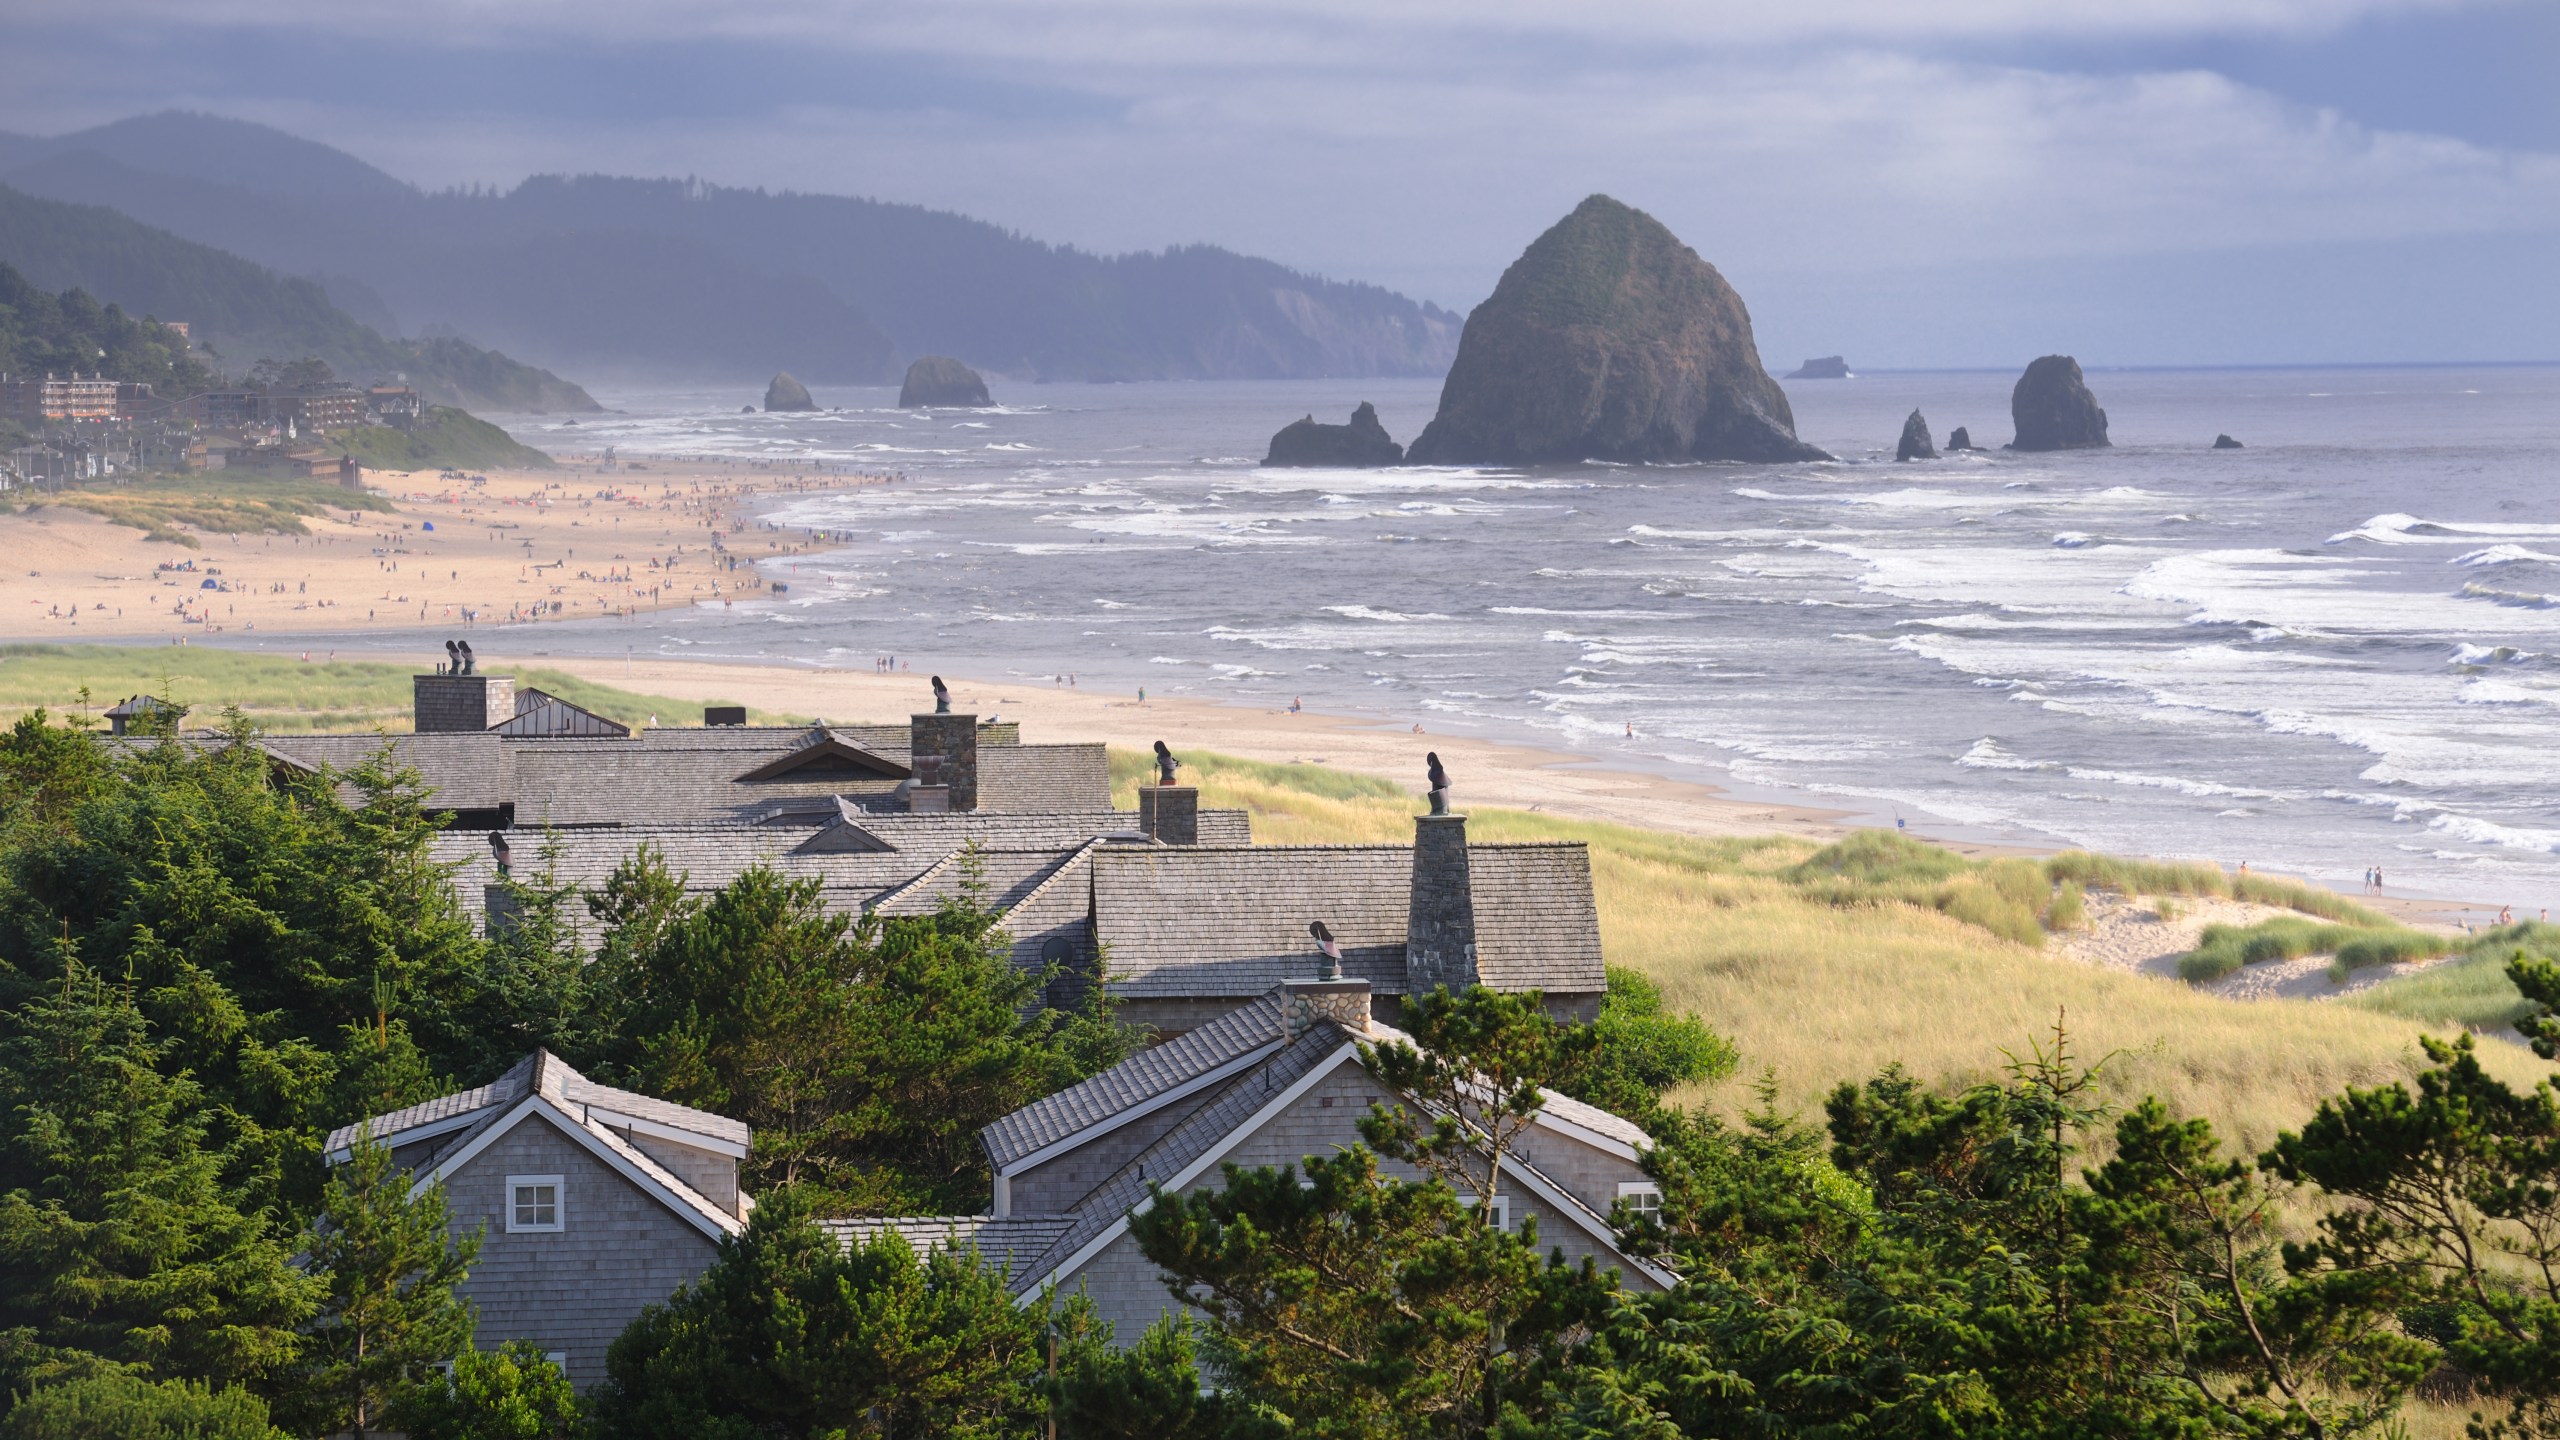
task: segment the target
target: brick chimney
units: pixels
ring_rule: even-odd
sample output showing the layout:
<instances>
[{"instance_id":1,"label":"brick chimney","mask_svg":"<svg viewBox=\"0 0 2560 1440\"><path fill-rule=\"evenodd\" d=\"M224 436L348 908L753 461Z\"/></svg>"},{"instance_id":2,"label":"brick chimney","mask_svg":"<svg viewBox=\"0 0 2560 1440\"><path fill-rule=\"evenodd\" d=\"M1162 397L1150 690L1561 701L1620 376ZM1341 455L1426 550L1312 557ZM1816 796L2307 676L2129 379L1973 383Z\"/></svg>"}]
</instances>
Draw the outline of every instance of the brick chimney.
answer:
<instances>
[{"instance_id":1,"label":"brick chimney","mask_svg":"<svg viewBox=\"0 0 2560 1440\"><path fill-rule=\"evenodd\" d=\"M413 675L413 728L419 733L484 732L512 718L516 714L513 676L441 673Z\"/></svg>"},{"instance_id":2,"label":"brick chimney","mask_svg":"<svg viewBox=\"0 0 2560 1440\"><path fill-rule=\"evenodd\" d=\"M1456 994L1478 983L1475 925L1464 814L1417 815L1407 933L1407 980L1409 994L1422 995L1443 984Z\"/></svg>"},{"instance_id":3,"label":"brick chimney","mask_svg":"<svg viewBox=\"0 0 2560 1440\"><path fill-rule=\"evenodd\" d=\"M1142 785L1138 790L1140 829L1160 844L1193 845L1198 842L1198 790L1191 786Z\"/></svg>"},{"instance_id":4,"label":"brick chimney","mask_svg":"<svg viewBox=\"0 0 2560 1440\"><path fill-rule=\"evenodd\" d=\"M977 720L974 715L923 713L910 715L910 754L914 778L910 793L910 808L919 813L975 811L978 807Z\"/></svg>"}]
</instances>

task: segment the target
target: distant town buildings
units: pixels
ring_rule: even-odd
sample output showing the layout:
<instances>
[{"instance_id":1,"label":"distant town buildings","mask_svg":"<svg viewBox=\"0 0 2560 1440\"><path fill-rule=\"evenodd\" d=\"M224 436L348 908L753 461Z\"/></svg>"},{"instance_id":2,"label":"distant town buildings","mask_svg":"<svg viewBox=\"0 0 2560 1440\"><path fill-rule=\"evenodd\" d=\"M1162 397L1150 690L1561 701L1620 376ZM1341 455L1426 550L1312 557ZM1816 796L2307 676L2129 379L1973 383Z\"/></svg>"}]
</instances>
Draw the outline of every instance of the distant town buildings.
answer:
<instances>
[{"instance_id":1,"label":"distant town buildings","mask_svg":"<svg viewBox=\"0 0 2560 1440\"><path fill-rule=\"evenodd\" d=\"M24 423L70 420L111 420L120 413L119 400L123 384L97 375L60 377L49 374L42 377L0 375L0 417ZM151 387L135 386L147 400Z\"/></svg>"}]
</instances>

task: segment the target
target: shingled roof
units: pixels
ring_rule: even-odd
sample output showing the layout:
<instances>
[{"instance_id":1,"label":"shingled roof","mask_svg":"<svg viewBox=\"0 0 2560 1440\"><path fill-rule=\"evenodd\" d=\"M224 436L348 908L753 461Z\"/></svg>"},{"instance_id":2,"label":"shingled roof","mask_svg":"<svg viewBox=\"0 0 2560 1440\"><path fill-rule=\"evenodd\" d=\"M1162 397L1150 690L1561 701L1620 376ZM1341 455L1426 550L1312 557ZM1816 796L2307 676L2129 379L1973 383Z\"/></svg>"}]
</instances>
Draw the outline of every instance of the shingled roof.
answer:
<instances>
[{"instance_id":1,"label":"shingled roof","mask_svg":"<svg viewBox=\"0 0 2560 1440\"><path fill-rule=\"evenodd\" d=\"M1250 1006L1002 1119L982 1132L982 1140L1000 1176L1095 1138L1166 1103L1194 1106L1179 1122L1108 1175L1064 1212L1074 1221L1031 1260L1010 1270L1009 1285L1018 1296L1028 1296L1103 1246L1152 1195L1153 1186L1185 1186L1226 1150L1273 1100L1320 1071L1354 1061L1358 1041L1380 1046L1412 1042L1409 1035L1374 1021L1354 1029L1320 1017L1291 1039L1282 1033L1289 1000L1286 987L1276 986ZM1667 1287L1669 1274L1619 1250L1608 1219L1522 1154L1507 1156L1505 1168L1648 1279ZM1609 1113L1546 1090L1536 1124L1589 1133L1640 1151L1653 1143L1641 1129Z\"/></svg>"},{"instance_id":2,"label":"shingled roof","mask_svg":"<svg viewBox=\"0 0 2560 1440\"><path fill-rule=\"evenodd\" d=\"M1289 977L1313 973L1316 952L1306 926L1321 918L1342 944L1344 974L1369 980L1381 994L1406 994L1405 947L1413 864L1409 845L1111 848L1095 854L1093 876L1097 939L1110 953L1113 993L1133 999L1254 995ZM1606 988L1586 847L1574 843L1472 844L1468 851L1481 982L1496 989L1596 994Z\"/></svg>"}]
</instances>

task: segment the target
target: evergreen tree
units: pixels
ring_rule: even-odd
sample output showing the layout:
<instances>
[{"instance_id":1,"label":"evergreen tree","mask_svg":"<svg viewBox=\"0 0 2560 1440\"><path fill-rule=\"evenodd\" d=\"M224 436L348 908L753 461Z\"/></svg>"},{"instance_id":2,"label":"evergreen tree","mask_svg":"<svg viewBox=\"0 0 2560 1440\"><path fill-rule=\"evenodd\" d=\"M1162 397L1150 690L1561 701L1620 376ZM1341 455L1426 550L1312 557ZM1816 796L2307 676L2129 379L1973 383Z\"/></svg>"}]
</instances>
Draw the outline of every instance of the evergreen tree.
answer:
<instances>
[{"instance_id":1,"label":"evergreen tree","mask_svg":"<svg viewBox=\"0 0 2560 1440\"><path fill-rule=\"evenodd\" d=\"M411 1195L412 1177L394 1164L388 1149L361 1133L347 1159L333 1170L324 1193L323 1212L304 1245L309 1265L326 1286L326 1297L310 1327L305 1367L297 1384L298 1416L312 1428L362 1437L382 1424L382 1413L393 1396L469 1348L473 1325L472 1308L452 1291L466 1276L482 1242L480 1234L453 1235L441 1185Z\"/></svg>"},{"instance_id":2,"label":"evergreen tree","mask_svg":"<svg viewBox=\"0 0 2560 1440\"><path fill-rule=\"evenodd\" d=\"M0 1421L0 1440L288 1440L285 1432L271 1425L266 1405L237 1385L218 1389L187 1381L149 1381L125 1371L107 1371L46 1385L19 1399Z\"/></svg>"},{"instance_id":3,"label":"evergreen tree","mask_svg":"<svg viewBox=\"0 0 2560 1440\"><path fill-rule=\"evenodd\" d=\"M494 1351L462 1350L448 1376L432 1376L402 1391L386 1414L387 1422L409 1440L567 1440L580 1433L583 1410L567 1377L532 1342L512 1341Z\"/></svg>"},{"instance_id":4,"label":"evergreen tree","mask_svg":"<svg viewBox=\"0 0 2560 1440\"><path fill-rule=\"evenodd\" d=\"M242 1209L221 1183L222 1157L207 1141L193 1081L161 1073L159 1051L131 997L65 956L56 982L10 1017L11 1034L0 1046L0 1355L10 1384L103 1361L161 1378L256 1382L283 1370L296 1353L295 1327L313 1311L318 1286L291 1266L262 1213Z\"/></svg>"},{"instance_id":5,"label":"evergreen tree","mask_svg":"<svg viewBox=\"0 0 2560 1440\"><path fill-rule=\"evenodd\" d=\"M717 1259L701 1278L637 1318L608 1351L608 1382L594 1398L597 1430L627 1440L800 1440L852 1434L961 1440L1029 1440L1043 1428L1048 1335L1055 1316L1047 1303L1017 1307L998 1276L971 1252L938 1251L921 1259L894 1233L848 1248L811 1223L805 1201L786 1191L757 1206L744 1235L723 1241ZM1068 1314L1063 1326L1081 1347L1100 1343L1089 1322Z\"/></svg>"}]
</instances>

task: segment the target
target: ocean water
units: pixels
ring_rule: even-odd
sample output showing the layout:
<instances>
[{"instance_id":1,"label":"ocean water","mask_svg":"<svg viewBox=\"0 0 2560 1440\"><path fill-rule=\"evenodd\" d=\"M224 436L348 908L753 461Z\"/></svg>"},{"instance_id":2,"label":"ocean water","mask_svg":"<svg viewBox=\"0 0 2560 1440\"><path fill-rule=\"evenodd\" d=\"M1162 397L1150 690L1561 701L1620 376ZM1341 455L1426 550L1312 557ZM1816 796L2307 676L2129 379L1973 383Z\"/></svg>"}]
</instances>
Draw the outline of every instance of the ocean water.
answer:
<instances>
[{"instance_id":1,"label":"ocean water","mask_svg":"<svg viewBox=\"0 0 2560 1440\"><path fill-rule=\"evenodd\" d=\"M845 409L809 416L739 415L737 394L619 394L616 416L512 422L519 439L551 449L814 462L900 472L897 484L782 503L771 518L833 533L827 549L770 566L787 598L603 628L544 627L541 648L764 659L862 668L889 652L931 669L1107 690L1285 704L1553 746L1934 832L2253 864L2349 885L2378 865L2393 888L2525 906L2560 904L2560 367L2093 373L2117 448L2043 456L1993 452L1896 465L1891 447L1909 410L1995 446L2007 438L2008 374L1898 374L1788 385L1803 436L1842 457L1819 465L1282 471L1256 465L1272 430L1306 412L1336 422L1366 398L1409 440L1436 407L1436 381L1005 387L997 410L899 413L886 390L820 394ZM2210 451L2218 431L2248 448Z\"/></svg>"}]
</instances>

